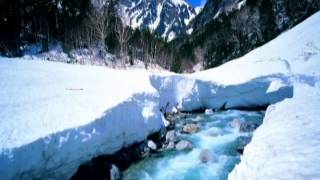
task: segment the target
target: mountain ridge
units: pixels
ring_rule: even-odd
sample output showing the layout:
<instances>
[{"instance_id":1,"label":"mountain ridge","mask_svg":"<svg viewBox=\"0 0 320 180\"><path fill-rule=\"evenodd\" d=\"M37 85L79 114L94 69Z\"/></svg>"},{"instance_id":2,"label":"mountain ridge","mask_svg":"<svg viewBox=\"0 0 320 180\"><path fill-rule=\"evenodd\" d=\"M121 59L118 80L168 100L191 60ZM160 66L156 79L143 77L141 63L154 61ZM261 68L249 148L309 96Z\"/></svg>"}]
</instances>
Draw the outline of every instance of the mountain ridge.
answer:
<instances>
[{"instance_id":1,"label":"mountain ridge","mask_svg":"<svg viewBox=\"0 0 320 180\"><path fill-rule=\"evenodd\" d=\"M196 8L194 8L184 0L160 0L162 1L154 0L120 0L119 3L123 13L122 16L126 18L127 25L131 26L132 28L147 29L160 35L165 39L170 41L179 36L186 34L189 27L188 26L190 22L197 14Z\"/></svg>"}]
</instances>

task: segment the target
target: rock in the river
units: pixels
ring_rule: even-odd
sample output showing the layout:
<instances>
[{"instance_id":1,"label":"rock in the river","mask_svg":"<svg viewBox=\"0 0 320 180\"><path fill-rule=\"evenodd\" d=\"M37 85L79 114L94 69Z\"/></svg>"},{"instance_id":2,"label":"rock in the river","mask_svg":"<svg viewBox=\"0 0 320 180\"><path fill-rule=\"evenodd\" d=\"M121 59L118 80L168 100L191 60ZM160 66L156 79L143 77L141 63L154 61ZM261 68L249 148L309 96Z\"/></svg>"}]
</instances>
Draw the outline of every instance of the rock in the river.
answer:
<instances>
[{"instance_id":1,"label":"rock in the river","mask_svg":"<svg viewBox=\"0 0 320 180\"><path fill-rule=\"evenodd\" d=\"M212 115L213 114L213 110L211 109L206 109L205 111L205 115Z\"/></svg>"},{"instance_id":2,"label":"rock in the river","mask_svg":"<svg viewBox=\"0 0 320 180\"><path fill-rule=\"evenodd\" d=\"M255 130L259 125L254 122L250 121L247 121L243 123L240 125L240 132L251 132Z\"/></svg>"},{"instance_id":3,"label":"rock in the river","mask_svg":"<svg viewBox=\"0 0 320 180\"><path fill-rule=\"evenodd\" d=\"M151 140L150 141L149 139L147 144L150 149L154 151L158 150L157 149L157 145Z\"/></svg>"},{"instance_id":4,"label":"rock in the river","mask_svg":"<svg viewBox=\"0 0 320 180\"><path fill-rule=\"evenodd\" d=\"M184 126L182 131L185 133L187 133L192 134L197 132L199 128L198 127L196 124L190 123L192 124L187 124Z\"/></svg>"},{"instance_id":5,"label":"rock in the river","mask_svg":"<svg viewBox=\"0 0 320 180\"><path fill-rule=\"evenodd\" d=\"M110 180L120 180L121 178L121 173L117 166L113 164L112 165L110 171Z\"/></svg>"},{"instance_id":6,"label":"rock in the river","mask_svg":"<svg viewBox=\"0 0 320 180\"><path fill-rule=\"evenodd\" d=\"M166 142L176 142L177 141L177 137L176 132L175 130L171 130L167 132L166 137Z\"/></svg>"},{"instance_id":7,"label":"rock in the river","mask_svg":"<svg viewBox=\"0 0 320 180\"><path fill-rule=\"evenodd\" d=\"M240 119L237 118L235 119L230 123L231 127L238 129L240 129L241 125L241 123L242 123Z\"/></svg>"},{"instance_id":8,"label":"rock in the river","mask_svg":"<svg viewBox=\"0 0 320 180\"><path fill-rule=\"evenodd\" d=\"M191 142L184 140L179 141L176 145L175 148L180 151L185 150L189 150L193 148L193 146Z\"/></svg>"},{"instance_id":9,"label":"rock in the river","mask_svg":"<svg viewBox=\"0 0 320 180\"><path fill-rule=\"evenodd\" d=\"M216 159L211 151L207 149L203 150L202 150L199 156L199 158L202 163L206 163L216 161Z\"/></svg>"},{"instance_id":10,"label":"rock in the river","mask_svg":"<svg viewBox=\"0 0 320 180\"><path fill-rule=\"evenodd\" d=\"M169 142L167 146L166 147L167 150L171 150L175 148L175 143L173 142Z\"/></svg>"}]
</instances>

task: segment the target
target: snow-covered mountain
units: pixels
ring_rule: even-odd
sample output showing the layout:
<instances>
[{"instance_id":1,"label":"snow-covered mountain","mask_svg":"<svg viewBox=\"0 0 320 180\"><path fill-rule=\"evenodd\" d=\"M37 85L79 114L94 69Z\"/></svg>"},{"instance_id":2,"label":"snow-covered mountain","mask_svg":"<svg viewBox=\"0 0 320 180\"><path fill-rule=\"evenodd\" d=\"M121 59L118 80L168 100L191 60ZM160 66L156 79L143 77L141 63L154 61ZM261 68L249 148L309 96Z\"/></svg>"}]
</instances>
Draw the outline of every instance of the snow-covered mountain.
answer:
<instances>
[{"instance_id":1,"label":"snow-covered mountain","mask_svg":"<svg viewBox=\"0 0 320 180\"><path fill-rule=\"evenodd\" d=\"M120 0L119 2L122 9L123 14L121 16L126 19L128 25L134 28L146 29L147 28L154 32L158 33L164 38L171 40L178 36L186 33L189 24L192 19L196 16L198 12L193 7L183 0Z\"/></svg>"}]
</instances>

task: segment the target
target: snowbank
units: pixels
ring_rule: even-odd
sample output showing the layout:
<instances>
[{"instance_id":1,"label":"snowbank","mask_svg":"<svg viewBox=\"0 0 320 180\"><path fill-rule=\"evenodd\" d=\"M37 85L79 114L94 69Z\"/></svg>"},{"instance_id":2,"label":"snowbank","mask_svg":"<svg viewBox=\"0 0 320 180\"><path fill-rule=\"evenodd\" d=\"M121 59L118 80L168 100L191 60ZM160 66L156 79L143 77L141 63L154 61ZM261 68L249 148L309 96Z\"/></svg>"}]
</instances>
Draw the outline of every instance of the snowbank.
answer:
<instances>
[{"instance_id":1,"label":"snowbank","mask_svg":"<svg viewBox=\"0 0 320 180\"><path fill-rule=\"evenodd\" d=\"M71 128L55 134L50 135L20 147L4 151L0 159L1 165L0 167L1 179L68 179L76 171L80 164L85 162L99 155L113 153L123 147L126 147L136 142L142 141L151 133L157 132L163 126L162 115L158 113L159 109L156 103L156 99L153 95L141 94L137 94L130 99L105 112L103 116L86 125L75 128Z\"/></svg>"},{"instance_id":2,"label":"snowbank","mask_svg":"<svg viewBox=\"0 0 320 180\"><path fill-rule=\"evenodd\" d=\"M241 84L220 84L210 81L204 81L199 79L181 76L165 76L167 77L153 76L150 78L153 85L159 92L160 96L160 106L165 108L168 104L168 111L169 111L176 107L183 111L192 111L202 109L213 109L248 108L263 107L280 101L286 98L292 97L293 93L293 88L287 76L280 74L276 74L274 75L264 76L253 79Z\"/></svg>"},{"instance_id":3,"label":"snowbank","mask_svg":"<svg viewBox=\"0 0 320 180\"><path fill-rule=\"evenodd\" d=\"M67 179L72 175L80 164L100 154L109 154L135 142L144 140L149 134L157 131L164 126L163 119L158 106L158 94L148 81L149 73L143 70L129 70L125 71L115 70L99 67L72 65L43 61L29 61L0 58L0 100L0 179L33 179L44 178Z\"/></svg>"},{"instance_id":4,"label":"snowbank","mask_svg":"<svg viewBox=\"0 0 320 180\"><path fill-rule=\"evenodd\" d=\"M320 138L319 140L320 132L319 110L320 104L320 83L318 82L314 87L304 84L295 84L295 91L294 98L286 100L271 106L267 110L263 125L258 128L254 134L252 141L244 150L244 154L241 158L241 162L233 171L229 176L229 179L242 179L246 180L263 179L273 180L274 179L293 179L297 180L312 179L319 179L320 175L320 166L318 162L320 161Z\"/></svg>"}]
</instances>

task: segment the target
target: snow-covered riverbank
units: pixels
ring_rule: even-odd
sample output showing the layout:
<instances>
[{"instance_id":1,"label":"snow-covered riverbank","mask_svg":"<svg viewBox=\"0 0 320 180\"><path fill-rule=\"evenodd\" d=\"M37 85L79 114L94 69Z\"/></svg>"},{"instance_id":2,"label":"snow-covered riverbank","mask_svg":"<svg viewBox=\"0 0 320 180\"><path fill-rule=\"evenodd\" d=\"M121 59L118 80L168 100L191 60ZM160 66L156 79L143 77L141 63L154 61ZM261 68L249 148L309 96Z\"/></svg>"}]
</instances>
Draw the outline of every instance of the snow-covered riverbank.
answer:
<instances>
[{"instance_id":1,"label":"snow-covered riverbank","mask_svg":"<svg viewBox=\"0 0 320 180\"><path fill-rule=\"evenodd\" d=\"M144 140L149 134L157 131L164 126L163 119L158 106L158 93L149 82L149 72L142 70L129 70L125 71L115 70L100 67L73 65L43 61L28 61L17 59L0 58L0 110L0 179L23 178L29 179L50 177L57 178L61 177L68 178L74 173L80 164L100 154L109 154L135 142Z\"/></svg>"},{"instance_id":2,"label":"snow-covered riverbank","mask_svg":"<svg viewBox=\"0 0 320 180\"><path fill-rule=\"evenodd\" d=\"M141 70L122 71L96 67L73 65L40 61L25 61L17 59L0 58L0 70L0 179L21 178L25 179L42 178L55 178L62 179L69 178L76 170L79 165L98 155L112 153L137 141L142 141L147 135L160 129L165 123L160 109L167 105L185 110L193 110L201 108L219 108L252 107L276 104L269 107L263 125L255 132L252 143L245 149L241 164L230 175L230 179L253 179L285 177L297 179L305 177L319 177L319 166L313 163L319 161L320 153L319 149L320 140L316 139L320 134L319 129L320 85L320 13L317 13L293 29L285 33L269 43L240 58L214 69L189 75L154 74Z\"/></svg>"}]
</instances>

